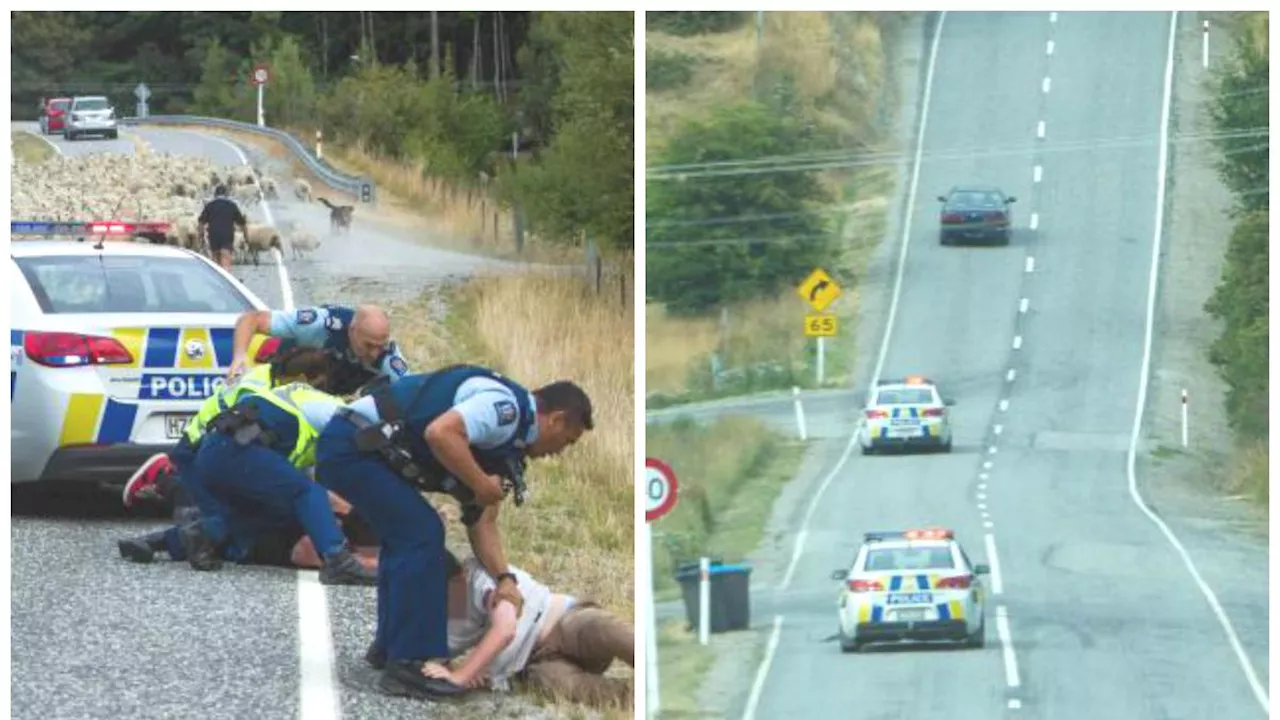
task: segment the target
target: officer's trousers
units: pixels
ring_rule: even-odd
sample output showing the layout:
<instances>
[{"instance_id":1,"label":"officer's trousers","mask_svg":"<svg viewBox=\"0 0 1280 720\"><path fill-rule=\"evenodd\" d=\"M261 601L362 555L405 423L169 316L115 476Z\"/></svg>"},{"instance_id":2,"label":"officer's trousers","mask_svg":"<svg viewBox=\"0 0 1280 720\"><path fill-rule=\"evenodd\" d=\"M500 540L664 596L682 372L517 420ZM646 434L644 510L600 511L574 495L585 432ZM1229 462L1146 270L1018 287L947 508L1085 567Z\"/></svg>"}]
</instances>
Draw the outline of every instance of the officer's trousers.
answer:
<instances>
[{"instance_id":1,"label":"officer's trousers","mask_svg":"<svg viewBox=\"0 0 1280 720\"><path fill-rule=\"evenodd\" d=\"M398 477L378 455L360 453L355 446L355 425L337 416L326 426L317 443L317 480L351 504L371 526L381 542L378 567L376 645L386 651L389 661L441 659L449 657L447 634L447 581L444 553L444 526L438 514L413 486Z\"/></svg>"},{"instance_id":2,"label":"officer's trousers","mask_svg":"<svg viewBox=\"0 0 1280 720\"><path fill-rule=\"evenodd\" d=\"M344 538L333 514L325 489L313 482L281 453L257 443L239 446L227 435L214 432L204 438L195 462L187 473L186 484L199 509L205 534L218 545L230 538L242 555L247 554L256 539L270 528L284 528L295 522L302 526L321 556L340 550L344 545Z\"/></svg>"}]
</instances>

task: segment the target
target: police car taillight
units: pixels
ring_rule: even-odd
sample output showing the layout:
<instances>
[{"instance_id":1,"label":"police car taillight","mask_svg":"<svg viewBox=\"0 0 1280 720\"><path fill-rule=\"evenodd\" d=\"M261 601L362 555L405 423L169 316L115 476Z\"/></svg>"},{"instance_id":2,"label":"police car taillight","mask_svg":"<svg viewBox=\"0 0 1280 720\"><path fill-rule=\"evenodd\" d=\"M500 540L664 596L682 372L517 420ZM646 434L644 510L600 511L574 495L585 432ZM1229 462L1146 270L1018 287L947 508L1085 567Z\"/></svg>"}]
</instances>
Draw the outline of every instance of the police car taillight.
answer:
<instances>
[{"instance_id":1,"label":"police car taillight","mask_svg":"<svg viewBox=\"0 0 1280 720\"><path fill-rule=\"evenodd\" d=\"M920 413L924 417L940 417L944 414L942 408L926 408Z\"/></svg>"},{"instance_id":2,"label":"police car taillight","mask_svg":"<svg viewBox=\"0 0 1280 720\"><path fill-rule=\"evenodd\" d=\"M280 346L281 340L275 337L270 337L262 343L255 355L254 361L259 364L268 362L275 354Z\"/></svg>"},{"instance_id":3,"label":"police car taillight","mask_svg":"<svg viewBox=\"0 0 1280 720\"><path fill-rule=\"evenodd\" d=\"M24 349L26 357L39 364L49 367L78 367L88 365L128 364L135 360L128 350L114 338L62 332L33 332L24 334Z\"/></svg>"},{"instance_id":4,"label":"police car taillight","mask_svg":"<svg viewBox=\"0 0 1280 720\"><path fill-rule=\"evenodd\" d=\"M936 589L969 589L972 580L971 576L964 576L948 577L939 579L935 585Z\"/></svg>"},{"instance_id":5,"label":"police car taillight","mask_svg":"<svg viewBox=\"0 0 1280 720\"><path fill-rule=\"evenodd\" d=\"M868 410L864 412L868 419L879 419L888 417L888 413L883 410Z\"/></svg>"},{"instance_id":6,"label":"police car taillight","mask_svg":"<svg viewBox=\"0 0 1280 720\"><path fill-rule=\"evenodd\" d=\"M849 580L847 583L848 588L853 592L879 592L884 591L884 585L878 581L872 580Z\"/></svg>"}]
</instances>

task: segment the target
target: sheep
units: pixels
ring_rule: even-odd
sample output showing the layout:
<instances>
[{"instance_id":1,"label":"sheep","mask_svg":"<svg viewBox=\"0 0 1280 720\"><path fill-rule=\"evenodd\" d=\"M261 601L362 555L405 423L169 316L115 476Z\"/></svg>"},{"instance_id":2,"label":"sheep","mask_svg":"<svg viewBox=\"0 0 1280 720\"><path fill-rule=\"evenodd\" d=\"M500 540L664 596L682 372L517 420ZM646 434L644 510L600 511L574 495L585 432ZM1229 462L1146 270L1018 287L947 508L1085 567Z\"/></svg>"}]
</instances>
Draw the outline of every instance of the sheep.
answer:
<instances>
[{"instance_id":1,"label":"sheep","mask_svg":"<svg viewBox=\"0 0 1280 720\"><path fill-rule=\"evenodd\" d=\"M295 197L301 201L308 203L312 201L312 189L310 183L304 179L300 178L295 178Z\"/></svg>"},{"instance_id":2,"label":"sheep","mask_svg":"<svg viewBox=\"0 0 1280 720\"><path fill-rule=\"evenodd\" d=\"M245 251L252 260L254 265L260 264L258 259L259 253L268 251L273 248L278 249L283 255L284 249L280 233L277 228L249 223L245 237Z\"/></svg>"},{"instance_id":3,"label":"sheep","mask_svg":"<svg viewBox=\"0 0 1280 720\"><path fill-rule=\"evenodd\" d=\"M289 243L294 259L300 259L320 248L321 241L312 233L305 230L299 230L292 233L289 238Z\"/></svg>"}]
</instances>

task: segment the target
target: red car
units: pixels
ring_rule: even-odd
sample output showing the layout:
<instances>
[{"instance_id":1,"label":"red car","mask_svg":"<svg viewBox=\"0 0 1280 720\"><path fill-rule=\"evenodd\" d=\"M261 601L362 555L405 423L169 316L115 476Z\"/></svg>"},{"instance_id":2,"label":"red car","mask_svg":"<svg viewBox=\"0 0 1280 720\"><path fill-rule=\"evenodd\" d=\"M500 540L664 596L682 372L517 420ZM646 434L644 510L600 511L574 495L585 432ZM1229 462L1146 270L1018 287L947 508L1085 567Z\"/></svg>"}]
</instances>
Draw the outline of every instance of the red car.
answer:
<instances>
[{"instance_id":1,"label":"red car","mask_svg":"<svg viewBox=\"0 0 1280 720\"><path fill-rule=\"evenodd\" d=\"M66 115L71 103L71 98L47 98L41 107L40 124L42 134L51 134L55 132L62 132L64 128Z\"/></svg>"}]
</instances>

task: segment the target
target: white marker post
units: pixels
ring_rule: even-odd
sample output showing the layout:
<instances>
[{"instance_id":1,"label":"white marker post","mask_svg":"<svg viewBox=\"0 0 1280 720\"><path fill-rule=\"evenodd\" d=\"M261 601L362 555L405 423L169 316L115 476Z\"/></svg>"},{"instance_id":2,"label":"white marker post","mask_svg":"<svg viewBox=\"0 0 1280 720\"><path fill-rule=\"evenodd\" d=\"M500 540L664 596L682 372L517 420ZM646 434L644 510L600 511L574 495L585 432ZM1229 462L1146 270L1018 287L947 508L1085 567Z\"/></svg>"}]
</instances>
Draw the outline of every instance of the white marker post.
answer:
<instances>
[{"instance_id":1,"label":"white marker post","mask_svg":"<svg viewBox=\"0 0 1280 720\"><path fill-rule=\"evenodd\" d=\"M1187 447L1189 443L1188 410L1188 391L1184 388L1181 395L1181 410L1182 432L1181 440L1183 449Z\"/></svg>"},{"instance_id":2,"label":"white marker post","mask_svg":"<svg viewBox=\"0 0 1280 720\"><path fill-rule=\"evenodd\" d=\"M266 84L269 80L270 72L266 65L259 64L254 67L251 79L257 90L257 123L259 127L265 127L264 108L264 89Z\"/></svg>"},{"instance_id":3,"label":"white marker post","mask_svg":"<svg viewBox=\"0 0 1280 720\"><path fill-rule=\"evenodd\" d=\"M1209 66L1209 28L1210 24L1209 20L1203 20L1202 47L1202 62L1203 68L1207 70Z\"/></svg>"},{"instance_id":4,"label":"white marker post","mask_svg":"<svg viewBox=\"0 0 1280 720\"><path fill-rule=\"evenodd\" d=\"M315 142L316 150L315 150L317 159L323 159L322 146L322 130L317 129L315 135Z\"/></svg>"},{"instance_id":5,"label":"white marker post","mask_svg":"<svg viewBox=\"0 0 1280 720\"><path fill-rule=\"evenodd\" d=\"M795 413L799 436L802 441L807 441L807 430L804 413L800 397L800 388L797 386L793 386L793 394Z\"/></svg>"},{"instance_id":6,"label":"white marker post","mask_svg":"<svg viewBox=\"0 0 1280 720\"><path fill-rule=\"evenodd\" d=\"M699 643L705 647L709 641L710 611L710 597L709 558L704 556L700 558L699 567Z\"/></svg>"},{"instance_id":7,"label":"white marker post","mask_svg":"<svg viewBox=\"0 0 1280 720\"><path fill-rule=\"evenodd\" d=\"M646 524L638 553L642 586L648 590L649 602L642 610L646 627L646 712L649 720L656 718L659 710L659 678L657 656L655 605L652 593L652 523L672 509L676 503L678 486L674 472L666 463L655 458L646 458L646 471L644 485L646 500Z\"/></svg>"},{"instance_id":8,"label":"white marker post","mask_svg":"<svg viewBox=\"0 0 1280 720\"><path fill-rule=\"evenodd\" d=\"M817 383L820 388L824 382L825 370L825 337L819 336L817 339L817 358L816 367Z\"/></svg>"}]
</instances>

